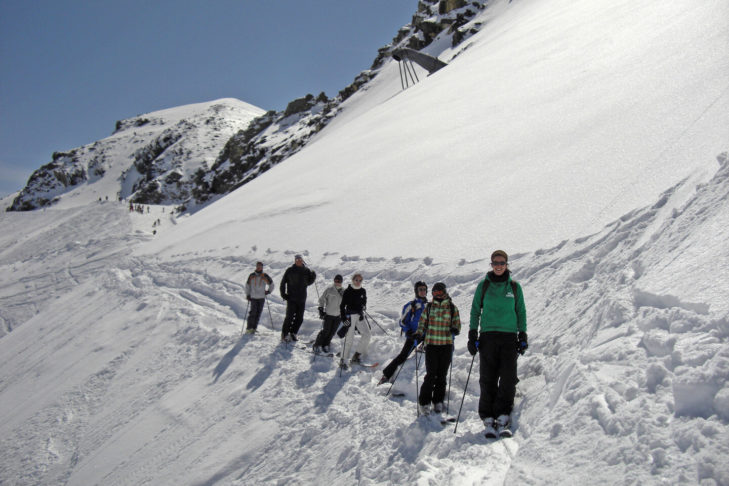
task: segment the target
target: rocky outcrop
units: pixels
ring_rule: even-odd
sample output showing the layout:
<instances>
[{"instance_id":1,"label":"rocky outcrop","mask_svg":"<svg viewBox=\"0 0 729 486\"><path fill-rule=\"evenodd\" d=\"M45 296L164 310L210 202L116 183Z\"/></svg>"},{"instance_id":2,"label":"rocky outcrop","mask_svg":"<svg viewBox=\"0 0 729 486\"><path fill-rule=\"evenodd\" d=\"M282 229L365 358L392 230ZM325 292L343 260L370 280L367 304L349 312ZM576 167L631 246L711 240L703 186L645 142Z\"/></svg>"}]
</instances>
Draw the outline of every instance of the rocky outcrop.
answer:
<instances>
[{"instance_id":1,"label":"rocky outcrop","mask_svg":"<svg viewBox=\"0 0 729 486\"><path fill-rule=\"evenodd\" d=\"M450 36L450 45L457 46L481 27L473 21L478 11L485 8L488 2L459 0L420 0L410 23L399 30L391 43L379 49L370 69L360 72L351 84L341 90L331 100L324 92L316 96L310 94L289 103L284 111L271 111L243 121L227 103L206 104L203 112L172 119L159 113L173 113L174 109L139 116L117 122L111 137L64 154L54 154L53 161L34 173L8 210L29 210L49 205L78 185L93 183L104 178L115 177L120 182L117 194L98 194L103 196L129 200L136 203L177 204L182 211L197 208L243 185L300 150L338 114L343 103L369 83L398 48L420 50L430 45L437 37Z\"/></svg>"},{"instance_id":2,"label":"rocky outcrop","mask_svg":"<svg viewBox=\"0 0 729 486\"><path fill-rule=\"evenodd\" d=\"M237 100L217 100L219 101L169 109L117 122L113 134L109 137L64 153L54 153L52 161L34 172L26 185L7 210L14 211L31 210L52 205L63 197L126 199L134 203L153 204L180 204L191 199L197 169L207 172L229 138L246 126L261 110ZM92 192L92 197L82 195L86 191Z\"/></svg>"},{"instance_id":3,"label":"rocky outcrop","mask_svg":"<svg viewBox=\"0 0 729 486\"><path fill-rule=\"evenodd\" d=\"M34 171L25 187L15 199L8 210L22 211L35 209L52 205L60 195L72 188L88 180L86 166L80 161L76 150L66 153L57 152L53 154L51 162Z\"/></svg>"}]
</instances>

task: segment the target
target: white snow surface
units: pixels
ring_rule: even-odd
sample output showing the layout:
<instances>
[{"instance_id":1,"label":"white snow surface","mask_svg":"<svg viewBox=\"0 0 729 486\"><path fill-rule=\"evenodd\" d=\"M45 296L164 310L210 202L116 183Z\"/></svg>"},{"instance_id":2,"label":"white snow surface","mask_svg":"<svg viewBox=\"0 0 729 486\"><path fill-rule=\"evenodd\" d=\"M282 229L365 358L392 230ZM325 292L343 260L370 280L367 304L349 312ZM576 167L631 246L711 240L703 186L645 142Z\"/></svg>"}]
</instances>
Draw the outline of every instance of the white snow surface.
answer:
<instances>
[{"instance_id":1,"label":"white snow surface","mask_svg":"<svg viewBox=\"0 0 729 486\"><path fill-rule=\"evenodd\" d=\"M715 169L715 156L726 150L729 137L729 26L729 4L726 0L665 2L650 0L573 2L567 0L495 2L477 20L487 24L456 51L439 54L450 65L403 92L394 60L366 89L346 101L340 114L302 151L201 213L194 223L197 234L186 228L158 241L178 249L183 233L190 248L213 248L245 242L278 250L299 247L319 254L330 250L333 244L351 254L384 257L482 258L494 246L529 252L595 232L627 212L655 201L663 191L689 176L694 183L707 181ZM426 224L411 224L414 215L447 223L450 231L432 231ZM383 232L383 220L392 231Z\"/></svg>"},{"instance_id":2,"label":"white snow surface","mask_svg":"<svg viewBox=\"0 0 729 486\"><path fill-rule=\"evenodd\" d=\"M0 484L187 484L191 485L326 484L696 484L729 485L729 234L729 148L726 1L496 2L482 13L483 28L449 66L398 95L398 66L391 65L299 154L193 216L176 219L170 208L153 207L146 214L130 213L124 203L102 202L0 216ZM382 368L401 348L396 318L417 280L446 283L466 326L475 287L488 269L488 254L499 246L510 253L511 270L525 290L531 347L520 361L513 438L487 442L478 417L478 357L470 374L465 332L456 341L448 413L455 416L464 401L457 430L429 418L415 418L416 373L414 359L406 363L394 387L406 396L388 399L376 384ZM375 333L365 360L382 363L376 370L339 373L334 360L277 344L285 307L277 291L270 296L257 335L240 337L247 309L243 286L256 261L263 260L276 285L298 252L317 273L301 335L304 342L319 331L315 300L335 274L363 273Z\"/></svg>"}]
</instances>

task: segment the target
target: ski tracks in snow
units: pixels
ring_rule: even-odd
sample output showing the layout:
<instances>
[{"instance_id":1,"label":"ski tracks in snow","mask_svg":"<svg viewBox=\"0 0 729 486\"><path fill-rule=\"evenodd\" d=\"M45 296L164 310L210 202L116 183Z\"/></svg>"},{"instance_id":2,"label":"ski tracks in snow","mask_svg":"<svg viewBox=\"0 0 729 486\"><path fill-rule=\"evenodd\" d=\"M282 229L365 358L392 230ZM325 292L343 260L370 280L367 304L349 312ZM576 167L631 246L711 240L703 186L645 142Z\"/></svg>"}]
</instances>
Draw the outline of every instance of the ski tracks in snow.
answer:
<instances>
[{"instance_id":1,"label":"ski tracks in snow","mask_svg":"<svg viewBox=\"0 0 729 486\"><path fill-rule=\"evenodd\" d=\"M1 363L0 475L31 484L154 484L348 483L369 484L502 484L516 482L560 482L567 475L577 482L651 482L708 479L729 483L729 471L717 458L726 456L729 314L713 296L726 291L726 281L710 282L677 298L666 292L677 272L666 270L685 254L698 263L696 252L709 252L725 264L726 250L712 249L695 224L729 228L728 196L729 164L725 161L717 176L678 209L669 209L672 191L654 206L630 213L600 233L533 254L513 256L512 268L525 291L529 313L530 350L519 361L518 401L514 412L515 438L489 442L482 437L478 415L478 362L468 378L471 357L465 351L465 333L456 339L449 415L455 415L469 379L457 435L430 419L416 419L414 359L407 362L396 385L406 396L385 400L376 384L380 370L339 373L335 359L318 358L300 349L286 349L277 342L285 307L277 292L270 295L256 335L240 337L247 307L242 287L256 260L263 260L277 287L293 256L288 253L251 251L237 256L190 252L165 259L129 255L128 227L105 220L105 233L81 212L68 214L97 241L86 243L72 232L53 232L78 261L55 274L38 271L64 255L48 247L41 231L30 244L9 241L0 263L9 269L18 255L33 266L20 282L4 280L2 303L22 304L23 311L2 312L12 331L4 336ZM445 282L466 324L473 292L487 265L486 261L440 264L424 258L370 259L333 253L307 258L319 277L312 287L300 339L310 340L320 328L315 299L337 272L349 279L356 270L364 273L370 315L390 334L374 326L368 359L386 364L402 346L395 319L417 280ZM104 240L105 251L86 261L83 255ZM33 289L24 303L17 299L21 285ZM34 258L31 244L45 251ZM40 297L53 295L53 307Z\"/></svg>"}]
</instances>

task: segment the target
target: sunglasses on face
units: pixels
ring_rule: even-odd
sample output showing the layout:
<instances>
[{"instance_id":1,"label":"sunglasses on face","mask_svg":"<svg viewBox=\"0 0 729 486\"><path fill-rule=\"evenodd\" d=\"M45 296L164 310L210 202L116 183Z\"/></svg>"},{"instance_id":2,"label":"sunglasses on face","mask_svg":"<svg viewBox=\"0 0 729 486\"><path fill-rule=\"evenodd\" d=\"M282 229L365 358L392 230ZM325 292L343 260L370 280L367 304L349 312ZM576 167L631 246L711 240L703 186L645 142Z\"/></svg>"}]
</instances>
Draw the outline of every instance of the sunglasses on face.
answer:
<instances>
[{"instance_id":1,"label":"sunglasses on face","mask_svg":"<svg viewBox=\"0 0 729 486\"><path fill-rule=\"evenodd\" d=\"M492 267L506 266L508 262L504 261L494 261L490 263Z\"/></svg>"},{"instance_id":2,"label":"sunglasses on face","mask_svg":"<svg viewBox=\"0 0 729 486\"><path fill-rule=\"evenodd\" d=\"M357 278L352 280L355 282L360 282L363 280L361 279Z\"/></svg>"}]
</instances>

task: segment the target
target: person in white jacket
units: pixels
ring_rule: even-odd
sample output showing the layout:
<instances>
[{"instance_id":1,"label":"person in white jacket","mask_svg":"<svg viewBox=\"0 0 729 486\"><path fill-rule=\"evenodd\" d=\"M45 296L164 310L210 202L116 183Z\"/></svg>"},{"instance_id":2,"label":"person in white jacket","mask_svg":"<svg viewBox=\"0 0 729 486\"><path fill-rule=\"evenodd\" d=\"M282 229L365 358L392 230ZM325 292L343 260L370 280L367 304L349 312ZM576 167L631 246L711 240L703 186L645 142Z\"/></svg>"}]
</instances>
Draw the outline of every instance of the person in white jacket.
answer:
<instances>
[{"instance_id":1,"label":"person in white jacket","mask_svg":"<svg viewBox=\"0 0 729 486\"><path fill-rule=\"evenodd\" d=\"M322 294L319 299L319 316L323 321L323 325L321 330L318 334L314 343L313 348L316 353L321 352L330 353L331 340L338 328L341 321L340 312L340 308L343 292L342 285L343 281L343 277L339 274L334 277L332 286L327 288Z\"/></svg>"},{"instance_id":2,"label":"person in white jacket","mask_svg":"<svg viewBox=\"0 0 729 486\"><path fill-rule=\"evenodd\" d=\"M250 274L246 282L245 289L246 297L249 302L250 307L250 311L247 318L247 325L246 334L254 334L262 313L266 297L271 291L273 287L273 281L270 276L263 272L263 263L259 261L256 265L256 271Z\"/></svg>"}]
</instances>

